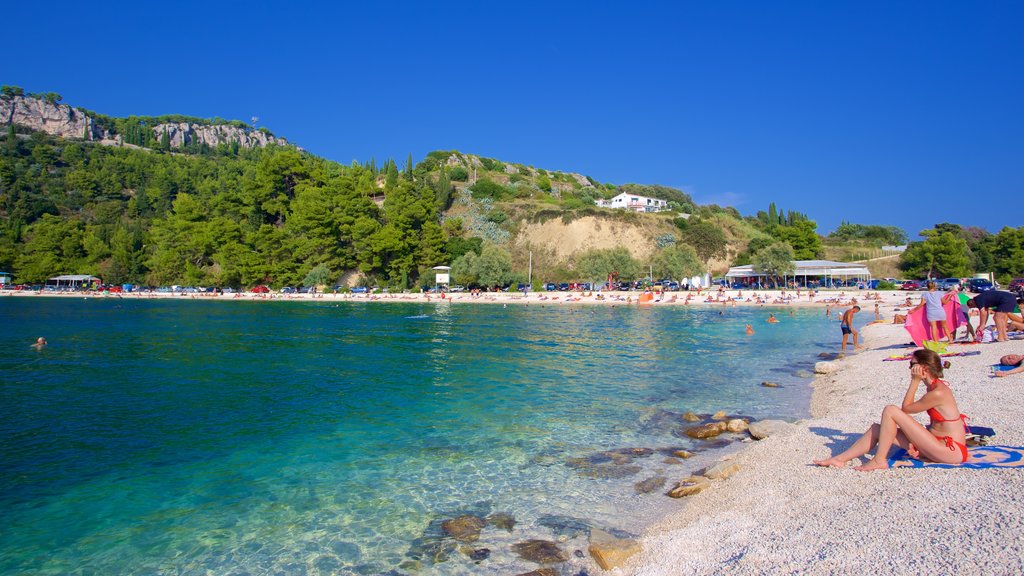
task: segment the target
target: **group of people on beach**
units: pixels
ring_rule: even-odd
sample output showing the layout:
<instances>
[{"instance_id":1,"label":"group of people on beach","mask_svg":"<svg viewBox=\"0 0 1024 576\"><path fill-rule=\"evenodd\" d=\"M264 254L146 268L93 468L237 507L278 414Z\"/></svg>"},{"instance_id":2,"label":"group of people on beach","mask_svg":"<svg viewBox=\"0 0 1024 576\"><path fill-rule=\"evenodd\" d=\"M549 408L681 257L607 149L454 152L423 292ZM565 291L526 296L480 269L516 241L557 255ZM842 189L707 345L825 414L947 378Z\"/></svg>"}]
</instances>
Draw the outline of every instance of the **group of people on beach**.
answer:
<instances>
[{"instance_id":1,"label":"group of people on beach","mask_svg":"<svg viewBox=\"0 0 1024 576\"><path fill-rule=\"evenodd\" d=\"M818 466L844 468L850 460L864 456L874 449L874 457L854 469L863 471L889 468L889 452L894 445L904 449L909 457L947 464L968 462L967 436L969 432L966 415L962 414L952 391L944 379L944 370L951 364L931 349L919 349L912 352L909 364L910 382L900 405L888 405L882 411L879 422L871 425L849 448L829 458L814 461ZM968 299L958 309L973 341L980 341L991 309L998 334L996 341L1007 341L1007 325L1016 327L1015 308L1024 304L1024 299L1009 292L991 290ZM959 294L956 289L943 293L937 292L935 282L929 282L920 302L911 312L924 307L930 339L938 340L943 333L951 345L955 340L955 331L951 329L944 306ZM1000 358L1000 365L1017 367L1006 371L994 371L992 376L1001 377L1024 372L1024 355L1009 354ZM851 333L857 347L857 333L852 327L852 317L861 308L854 306L842 314L843 350ZM980 323L976 334L972 328L969 315L971 309L979 309ZM930 417L929 426L922 425L912 415L924 412ZM917 394L923 384L924 392L918 399ZM1020 327L1024 330L1024 318L1020 318ZM907 306L913 303L907 297Z\"/></svg>"}]
</instances>

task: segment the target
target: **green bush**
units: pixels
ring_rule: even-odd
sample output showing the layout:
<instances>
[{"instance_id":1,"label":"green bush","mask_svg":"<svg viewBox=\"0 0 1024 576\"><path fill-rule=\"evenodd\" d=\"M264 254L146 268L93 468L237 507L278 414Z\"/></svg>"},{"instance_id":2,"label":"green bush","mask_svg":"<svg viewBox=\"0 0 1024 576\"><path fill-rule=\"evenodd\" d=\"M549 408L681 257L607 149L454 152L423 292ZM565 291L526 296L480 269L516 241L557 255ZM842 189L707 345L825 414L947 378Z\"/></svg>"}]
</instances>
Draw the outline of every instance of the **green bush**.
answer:
<instances>
[{"instance_id":1,"label":"green bush","mask_svg":"<svg viewBox=\"0 0 1024 576\"><path fill-rule=\"evenodd\" d=\"M455 181L463 182L467 181L469 176L468 171L464 168L460 166L456 166L447 170L447 175L450 180Z\"/></svg>"},{"instance_id":2,"label":"green bush","mask_svg":"<svg viewBox=\"0 0 1024 576\"><path fill-rule=\"evenodd\" d=\"M878 290L893 290L898 289L896 285L890 282L884 280L879 282L876 288Z\"/></svg>"},{"instance_id":3,"label":"green bush","mask_svg":"<svg viewBox=\"0 0 1024 576\"><path fill-rule=\"evenodd\" d=\"M469 189L475 199L490 198L496 200L500 200L510 195L509 189L489 179L484 178L479 180Z\"/></svg>"}]
</instances>

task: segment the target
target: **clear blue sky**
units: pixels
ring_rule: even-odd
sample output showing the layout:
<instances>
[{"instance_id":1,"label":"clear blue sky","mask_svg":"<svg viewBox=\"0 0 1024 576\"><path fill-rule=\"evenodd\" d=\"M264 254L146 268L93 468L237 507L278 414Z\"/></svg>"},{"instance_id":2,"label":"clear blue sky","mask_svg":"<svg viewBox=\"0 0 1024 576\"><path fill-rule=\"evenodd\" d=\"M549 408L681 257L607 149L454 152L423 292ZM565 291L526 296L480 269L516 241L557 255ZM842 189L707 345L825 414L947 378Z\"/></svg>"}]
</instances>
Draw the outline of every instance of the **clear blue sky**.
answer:
<instances>
[{"instance_id":1,"label":"clear blue sky","mask_svg":"<svg viewBox=\"0 0 1024 576\"><path fill-rule=\"evenodd\" d=\"M1024 194L1024 14L1023 2L810 2L374 2L272 3L248 2L14 3L4 8L6 51L0 82L64 95L65 102L114 116L179 114L247 120L258 115L261 125L316 154L338 161L420 158L433 149L453 149L548 169L582 172L602 182L663 184L683 189L701 203L732 205L745 215L767 208L769 202L810 215L825 235L843 221L900 226L912 236L942 220L997 230L1020 225L1016 203Z\"/></svg>"}]
</instances>

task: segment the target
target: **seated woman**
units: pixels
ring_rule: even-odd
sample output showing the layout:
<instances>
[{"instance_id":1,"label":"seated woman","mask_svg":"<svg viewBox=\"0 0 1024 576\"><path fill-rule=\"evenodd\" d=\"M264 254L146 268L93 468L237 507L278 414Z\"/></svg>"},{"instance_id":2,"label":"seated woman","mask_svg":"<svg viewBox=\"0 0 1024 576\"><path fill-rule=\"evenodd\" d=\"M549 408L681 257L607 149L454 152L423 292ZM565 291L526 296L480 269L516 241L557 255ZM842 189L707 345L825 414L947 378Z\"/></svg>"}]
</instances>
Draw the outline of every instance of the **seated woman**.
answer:
<instances>
[{"instance_id":1,"label":"seated woman","mask_svg":"<svg viewBox=\"0 0 1024 576\"><path fill-rule=\"evenodd\" d=\"M953 464L966 462L968 458L966 443L966 416L960 413L952 391L942 379L944 366L939 355L930 350L918 349L912 355L910 362L911 375L910 382L901 407L893 405L886 406L881 415L881 422L873 425L847 450L828 459L813 461L820 466L844 467L849 460L862 456L876 447L874 458L855 470L866 471L888 468L888 456L891 446L895 444L907 450L911 457L936 462ZM910 415L926 411L932 421L927 429ZM927 390L919 399L915 400L917 390L922 382Z\"/></svg>"},{"instance_id":2,"label":"seated woman","mask_svg":"<svg viewBox=\"0 0 1024 576\"><path fill-rule=\"evenodd\" d=\"M1008 354L1001 357L1000 364L1004 366L1015 366L1017 367L1006 371L994 371L994 377L1003 377L1019 373L1024 372L1024 356L1015 354Z\"/></svg>"}]
</instances>

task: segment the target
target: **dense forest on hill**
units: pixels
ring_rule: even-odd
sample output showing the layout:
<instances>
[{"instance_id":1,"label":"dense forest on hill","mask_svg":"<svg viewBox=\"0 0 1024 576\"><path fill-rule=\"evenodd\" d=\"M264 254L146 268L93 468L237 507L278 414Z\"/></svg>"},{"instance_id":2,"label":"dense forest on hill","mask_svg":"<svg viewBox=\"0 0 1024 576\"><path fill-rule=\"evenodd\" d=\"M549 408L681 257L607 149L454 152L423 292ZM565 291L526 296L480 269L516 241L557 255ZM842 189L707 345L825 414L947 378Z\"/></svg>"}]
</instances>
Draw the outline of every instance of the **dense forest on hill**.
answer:
<instances>
[{"instance_id":1,"label":"dense forest on hill","mask_svg":"<svg viewBox=\"0 0 1024 576\"><path fill-rule=\"evenodd\" d=\"M558 218L565 224L587 216L638 227L644 220L661 222L649 237L651 255L640 264L626 248L584 251L543 270L550 282L605 278L616 272L629 280L650 274L679 279L729 264L754 264L756 270L783 275L792 259L821 259L827 247L839 247L857 259L881 246L907 243L907 235L900 228L847 223L823 238L806 214L770 205L753 216L742 216L735 208L696 204L684 191L656 185L602 183L578 173L547 170L454 151L434 151L416 165L410 156L401 167L392 160L344 165L320 158L289 145L241 146L235 143L172 146L156 137L152 127L169 121L253 131L246 123L180 116L113 118L87 113L126 145L117 146L57 137L11 124L0 135L0 270L13 271L16 282L37 283L59 273L95 274L109 283L206 285L248 287L256 284L330 286L356 275L360 282L397 289L413 288L428 281L431 266L450 263L455 281L484 287L525 281L525 262L515 268L509 251L523 225ZM966 276L979 271L994 271L1001 281L1024 275L1024 229L1006 228L997 234L945 222L920 233L925 240L910 243L899 267L910 277ZM624 192L667 200L670 212L642 214L596 207L595 202ZM61 100L58 93L29 95L54 104ZM11 98L16 87L4 86L0 98Z\"/></svg>"},{"instance_id":2,"label":"dense forest on hill","mask_svg":"<svg viewBox=\"0 0 1024 576\"><path fill-rule=\"evenodd\" d=\"M171 154L61 140L39 132L20 136L11 126L0 143L0 215L4 224L0 241L0 267L15 271L18 281L37 282L58 273L94 273L111 283L167 284L174 283L239 286L267 283L278 285L333 282L346 270L357 270L386 282L409 284L421 271L475 247L472 241L463 242L456 228L446 233L438 222L439 196L433 186L412 181L411 169L400 172L392 161L381 168L360 165L344 166L286 147L275 146L202 155ZM375 193L387 193L388 202L382 210L371 199Z\"/></svg>"}]
</instances>

